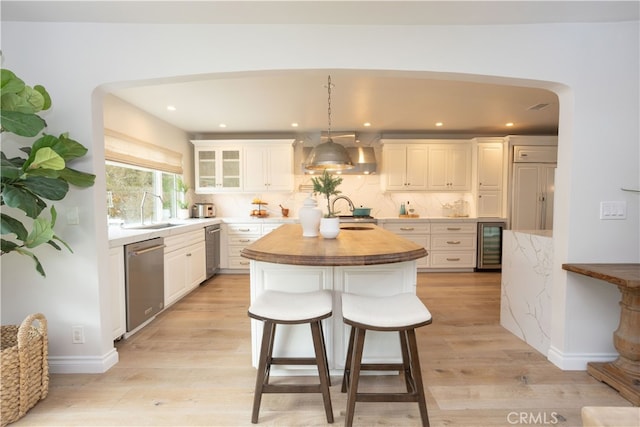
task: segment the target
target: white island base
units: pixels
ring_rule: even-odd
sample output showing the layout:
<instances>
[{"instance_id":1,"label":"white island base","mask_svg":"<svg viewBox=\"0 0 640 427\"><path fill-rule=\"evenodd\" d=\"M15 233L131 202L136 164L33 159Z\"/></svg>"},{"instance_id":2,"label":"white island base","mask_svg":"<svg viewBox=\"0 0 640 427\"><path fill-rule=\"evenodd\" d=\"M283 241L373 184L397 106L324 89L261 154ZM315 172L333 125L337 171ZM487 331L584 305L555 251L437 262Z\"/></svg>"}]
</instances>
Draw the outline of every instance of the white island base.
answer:
<instances>
[{"instance_id":1,"label":"white island base","mask_svg":"<svg viewBox=\"0 0 640 427\"><path fill-rule=\"evenodd\" d=\"M331 290L333 294L333 315L322 322L330 371L332 375L342 375L347 349L350 327L343 323L341 308L341 296L343 292L373 296L388 296L400 293L416 293L417 274L416 261L409 261L387 264L336 267L328 266L305 266L273 263L251 260L250 272L251 299L252 303L264 290L271 290L287 292L308 292L320 290ZM277 325L273 357L314 357L314 352L309 325ZM365 342L363 363L400 363L401 359L398 332L375 332L367 332L367 338ZM262 334L263 322L251 319L252 365L257 368ZM273 366L271 375L317 375L316 367L294 366Z\"/></svg>"}]
</instances>

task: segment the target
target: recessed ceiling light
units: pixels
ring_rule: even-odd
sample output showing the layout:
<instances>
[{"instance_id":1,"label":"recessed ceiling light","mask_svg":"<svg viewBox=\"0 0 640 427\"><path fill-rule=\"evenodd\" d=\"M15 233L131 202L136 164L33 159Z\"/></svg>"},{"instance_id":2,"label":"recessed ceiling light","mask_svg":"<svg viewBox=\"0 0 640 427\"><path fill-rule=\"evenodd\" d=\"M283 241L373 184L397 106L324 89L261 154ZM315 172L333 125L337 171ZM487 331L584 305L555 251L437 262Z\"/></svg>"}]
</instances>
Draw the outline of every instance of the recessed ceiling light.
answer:
<instances>
[{"instance_id":1,"label":"recessed ceiling light","mask_svg":"<svg viewBox=\"0 0 640 427\"><path fill-rule=\"evenodd\" d=\"M443 122L436 122L435 125L437 127L441 127L443 126Z\"/></svg>"},{"instance_id":2,"label":"recessed ceiling light","mask_svg":"<svg viewBox=\"0 0 640 427\"><path fill-rule=\"evenodd\" d=\"M362 124L364 125L362 126L369 127L371 126L371 123L369 122L366 122Z\"/></svg>"},{"instance_id":3,"label":"recessed ceiling light","mask_svg":"<svg viewBox=\"0 0 640 427\"><path fill-rule=\"evenodd\" d=\"M509 122L504 125L507 127L513 127L514 125L514 123L513 122Z\"/></svg>"},{"instance_id":4,"label":"recessed ceiling light","mask_svg":"<svg viewBox=\"0 0 640 427\"><path fill-rule=\"evenodd\" d=\"M292 125L290 126L294 127L298 127L299 125L299 124L295 122L290 124Z\"/></svg>"},{"instance_id":5,"label":"recessed ceiling light","mask_svg":"<svg viewBox=\"0 0 640 427\"><path fill-rule=\"evenodd\" d=\"M226 124L222 123L220 123L219 126L221 128L226 128L227 126Z\"/></svg>"},{"instance_id":6,"label":"recessed ceiling light","mask_svg":"<svg viewBox=\"0 0 640 427\"><path fill-rule=\"evenodd\" d=\"M168 111L176 111L176 107L172 105L168 105L167 108Z\"/></svg>"}]
</instances>

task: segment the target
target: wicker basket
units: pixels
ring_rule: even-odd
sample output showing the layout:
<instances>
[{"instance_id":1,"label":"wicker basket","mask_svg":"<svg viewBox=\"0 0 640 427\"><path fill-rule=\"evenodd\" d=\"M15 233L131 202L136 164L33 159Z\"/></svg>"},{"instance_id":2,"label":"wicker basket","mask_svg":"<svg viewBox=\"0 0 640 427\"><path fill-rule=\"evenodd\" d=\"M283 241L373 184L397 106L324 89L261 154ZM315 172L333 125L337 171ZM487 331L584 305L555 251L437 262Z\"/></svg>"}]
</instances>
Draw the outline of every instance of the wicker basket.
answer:
<instances>
[{"instance_id":1,"label":"wicker basket","mask_svg":"<svg viewBox=\"0 0 640 427\"><path fill-rule=\"evenodd\" d=\"M48 356L47 322L45 316L39 313L28 316L20 325L1 326L1 346L0 417L0 426L4 426L19 419L40 400L47 396L49 380L47 354ZM37 322L37 327L33 324Z\"/></svg>"}]
</instances>

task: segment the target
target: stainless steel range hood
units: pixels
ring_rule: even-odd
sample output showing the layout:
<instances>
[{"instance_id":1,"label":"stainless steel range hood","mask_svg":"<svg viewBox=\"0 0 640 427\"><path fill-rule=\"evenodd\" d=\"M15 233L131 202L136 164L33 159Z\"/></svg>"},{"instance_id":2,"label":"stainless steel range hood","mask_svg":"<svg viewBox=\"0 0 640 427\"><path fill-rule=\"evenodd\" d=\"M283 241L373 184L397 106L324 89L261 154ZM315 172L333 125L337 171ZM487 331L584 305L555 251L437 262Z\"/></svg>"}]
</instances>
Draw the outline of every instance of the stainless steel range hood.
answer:
<instances>
[{"instance_id":1,"label":"stainless steel range hood","mask_svg":"<svg viewBox=\"0 0 640 427\"><path fill-rule=\"evenodd\" d=\"M338 131L336 132L331 132L331 138L334 143L344 146L353 164L354 168L337 171L336 169L335 173L339 173L343 175L367 175L376 173L378 167L376 159L376 155L373 147L364 147L359 145L358 138L355 132L351 131L343 132ZM312 149L310 146L303 149L303 158L307 159ZM303 160L302 171L305 174L313 174L319 172L305 168ZM327 132L321 132L320 137L320 143L325 142L328 137Z\"/></svg>"},{"instance_id":2,"label":"stainless steel range hood","mask_svg":"<svg viewBox=\"0 0 640 427\"><path fill-rule=\"evenodd\" d=\"M375 174L377 170L377 163L374 148L372 147L345 147L349 155L354 166L353 168L345 170L335 171L337 173L344 175L360 175ZM303 158L307 158L312 149L311 147L305 147L303 150ZM317 173L317 171L310 170L305 168L304 161L302 165L304 175L305 174L310 174Z\"/></svg>"}]
</instances>

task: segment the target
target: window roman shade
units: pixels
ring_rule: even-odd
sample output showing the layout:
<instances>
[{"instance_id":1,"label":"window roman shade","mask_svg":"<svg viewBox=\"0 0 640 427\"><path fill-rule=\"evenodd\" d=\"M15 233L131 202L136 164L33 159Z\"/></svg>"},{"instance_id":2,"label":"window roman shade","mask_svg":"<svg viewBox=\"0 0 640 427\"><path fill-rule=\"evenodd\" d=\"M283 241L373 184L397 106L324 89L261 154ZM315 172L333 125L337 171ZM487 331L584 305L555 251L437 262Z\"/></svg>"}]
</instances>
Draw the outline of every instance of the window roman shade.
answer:
<instances>
[{"instance_id":1,"label":"window roman shade","mask_svg":"<svg viewBox=\"0 0 640 427\"><path fill-rule=\"evenodd\" d=\"M172 173L179 174L183 174L182 161L182 154L150 143L135 139L135 138L113 131L105 129L105 159L111 161Z\"/></svg>"}]
</instances>

